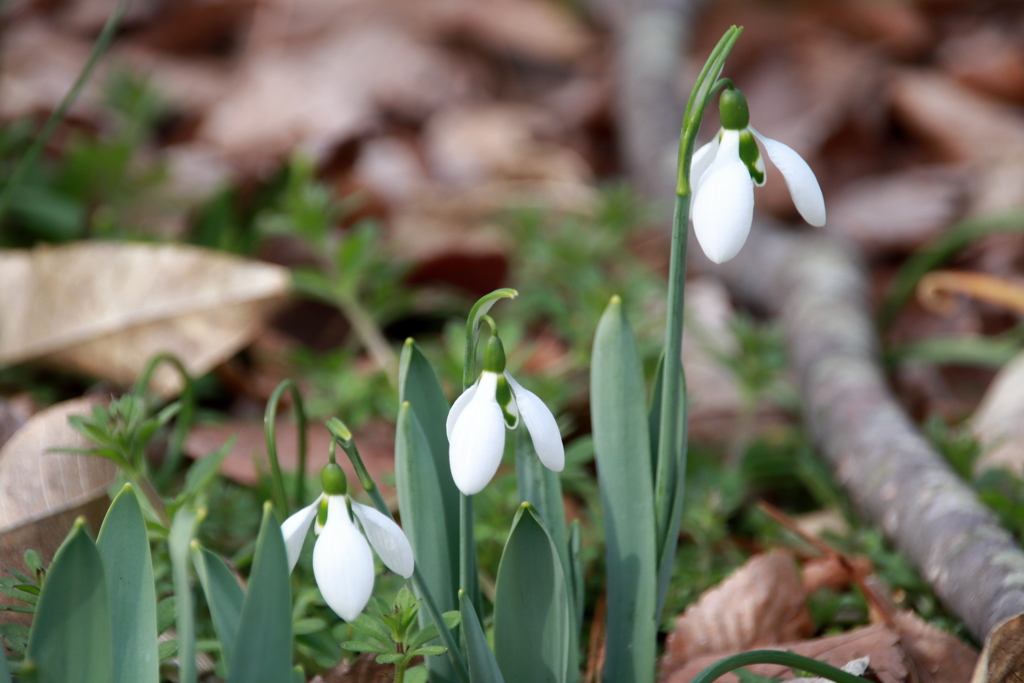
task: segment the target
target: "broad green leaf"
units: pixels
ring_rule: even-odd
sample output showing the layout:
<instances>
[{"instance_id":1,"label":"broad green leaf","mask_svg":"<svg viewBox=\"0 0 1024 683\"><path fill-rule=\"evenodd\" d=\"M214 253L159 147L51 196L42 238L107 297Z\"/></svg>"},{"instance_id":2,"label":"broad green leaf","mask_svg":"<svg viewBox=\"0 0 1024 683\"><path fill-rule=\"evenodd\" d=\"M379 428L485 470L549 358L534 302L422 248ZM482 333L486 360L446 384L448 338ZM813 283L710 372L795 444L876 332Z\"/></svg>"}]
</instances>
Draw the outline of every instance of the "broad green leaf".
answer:
<instances>
[{"instance_id":1,"label":"broad green leaf","mask_svg":"<svg viewBox=\"0 0 1024 683\"><path fill-rule=\"evenodd\" d=\"M396 429L395 472L403 528L412 545L418 570L442 612L458 609L459 551L459 493L450 472L445 424L449 406L436 374L413 340L408 340L403 347L399 367L400 410ZM445 658L428 658L427 663L433 683L453 683L458 680L449 660ZM424 628L430 621L426 610L420 610L419 625Z\"/></svg>"},{"instance_id":2,"label":"broad green leaf","mask_svg":"<svg viewBox=\"0 0 1024 683\"><path fill-rule=\"evenodd\" d=\"M292 630L290 584L288 560L279 522L269 502L264 505L263 519L257 540L252 571L249 578L247 595L243 603L241 619L233 656L229 663L228 683L272 683L289 680L291 676Z\"/></svg>"},{"instance_id":3,"label":"broad green leaf","mask_svg":"<svg viewBox=\"0 0 1024 683\"><path fill-rule=\"evenodd\" d=\"M238 634L245 593L235 575L219 556L200 546L196 540L191 545L192 562L205 595L212 619L223 653L223 661L231 662Z\"/></svg>"},{"instance_id":4,"label":"broad green leaf","mask_svg":"<svg viewBox=\"0 0 1024 683\"><path fill-rule=\"evenodd\" d=\"M179 683L195 683L197 676L195 657L196 653L194 604L189 577L189 555L191 541L201 517L198 511L193 507L185 506L178 510L173 519L168 539L168 544L175 597L176 613L176 626L178 645Z\"/></svg>"},{"instance_id":5,"label":"broad green leaf","mask_svg":"<svg viewBox=\"0 0 1024 683\"><path fill-rule=\"evenodd\" d=\"M159 661L157 645L157 628L156 597L150 548L143 515L136 495L130 485L126 485L115 498L106 515L97 540L97 546L104 564L112 620L114 683L157 683L159 679Z\"/></svg>"},{"instance_id":6,"label":"broad green leaf","mask_svg":"<svg viewBox=\"0 0 1024 683\"><path fill-rule=\"evenodd\" d=\"M591 373L591 407L594 442L606 535L607 607L607 645L603 679L608 683L648 683L654 679L658 623L656 615L657 597L657 548L650 451L649 427L645 407L647 402L642 370L634 335L623 313L620 298L613 297L599 323L594 342Z\"/></svg>"},{"instance_id":7,"label":"broad green leaf","mask_svg":"<svg viewBox=\"0 0 1024 683\"><path fill-rule=\"evenodd\" d=\"M567 576L570 572L570 560L568 550L568 536L562 496L562 488L558 473L551 471L540 462L533 445L530 435L524 425L520 425L514 432L515 455L517 488L520 502L527 502L531 504L551 536L553 541L558 549L563 571Z\"/></svg>"},{"instance_id":8,"label":"broad green leaf","mask_svg":"<svg viewBox=\"0 0 1024 683\"><path fill-rule=\"evenodd\" d=\"M213 480L226 456L231 450L238 436L231 436L221 447L194 462L186 473L185 483L182 492L178 495L178 500L193 499L201 493Z\"/></svg>"},{"instance_id":9,"label":"broad green leaf","mask_svg":"<svg viewBox=\"0 0 1024 683\"><path fill-rule=\"evenodd\" d=\"M39 598L29 637L27 657L35 666L35 680L47 683L109 683L113 676L111 619L105 575L101 556L85 528L85 520L79 519L55 555Z\"/></svg>"},{"instance_id":10,"label":"broad green leaf","mask_svg":"<svg viewBox=\"0 0 1024 683\"><path fill-rule=\"evenodd\" d=\"M0 645L0 683L11 683L11 679L8 665L3 647Z\"/></svg>"},{"instance_id":11,"label":"broad green leaf","mask_svg":"<svg viewBox=\"0 0 1024 683\"><path fill-rule=\"evenodd\" d=\"M470 680L474 683L504 683L504 679L482 629L472 602L464 592L460 590L459 599Z\"/></svg>"},{"instance_id":12,"label":"broad green leaf","mask_svg":"<svg viewBox=\"0 0 1024 683\"><path fill-rule=\"evenodd\" d=\"M575 618L570 590L557 549L535 510L525 502L517 512L502 557L497 577L494 622L495 657L504 676L509 683L571 683L578 680L577 644Z\"/></svg>"}]
</instances>

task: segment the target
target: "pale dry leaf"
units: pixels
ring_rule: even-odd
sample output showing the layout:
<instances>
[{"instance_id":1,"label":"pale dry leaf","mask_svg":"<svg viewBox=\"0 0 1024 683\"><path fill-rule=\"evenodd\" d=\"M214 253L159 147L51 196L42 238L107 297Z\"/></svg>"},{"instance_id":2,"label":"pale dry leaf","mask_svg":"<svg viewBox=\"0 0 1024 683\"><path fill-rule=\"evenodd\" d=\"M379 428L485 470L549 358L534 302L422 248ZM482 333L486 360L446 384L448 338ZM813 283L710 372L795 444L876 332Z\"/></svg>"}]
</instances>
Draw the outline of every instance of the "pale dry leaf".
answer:
<instances>
[{"instance_id":1,"label":"pale dry leaf","mask_svg":"<svg viewBox=\"0 0 1024 683\"><path fill-rule=\"evenodd\" d=\"M199 458L218 449L231 437L238 437L220 467L221 474L239 483L252 486L258 483L260 474L269 472L263 422L232 421L218 426L199 426L191 430L185 444L185 454L193 458ZM354 437L364 463L387 501L395 500L395 493L384 478L394 472L394 425L383 421L371 422L355 431ZM331 436L322 423L314 423L307 426L307 473L317 475L327 462ZM276 427L278 457L281 468L286 471L295 471L298 463L297 427L291 419L281 418ZM356 475L347 458L339 456L338 461L349 476L350 490L358 490Z\"/></svg>"},{"instance_id":2,"label":"pale dry leaf","mask_svg":"<svg viewBox=\"0 0 1024 683\"><path fill-rule=\"evenodd\" d=\"M875 253L913 249L932 237L957 220L966 206L968 195L968 174L965 169L956 167L924 167L882 176L872 176L847 185L841 194L829 203L826 230L856 243L866 250Z\"/></svg>"},{"instance_id":3,"label":"pale dry leaf","mask_svg":"<svg viewBox=\"0 0 1024 683\"><path fill-rule=\"evenodd\" d=\"M1006 469L1024 475L1024 354L1020 354L998 372L970 421L970 429L983 448L983 453L973 466L976 474L993 469Z\"/></svg>"},{"instance_id":4,"label":"pale dry leaf","mask_svg":"<svg viewBox=\"0 0 1024 683\"><path fill-rule=\"evenodd\" d=\"M1007 619L1000 623L989 633L971 679L971 683L1024 683L1024 613Z\"/></svg>"},{"instance_id":5,"label":"pale dry leaf","mask_svg":"<svg viewBox=\"0 0 1024 683\"><path fill-rule=\"evenodd\" d=\"M481 49L503 56L511 56L543 63L572 64L584 56L595 44L595 37L569 12L567 7L547 0L446 0L428 4L432 16L426 21L438 23L433 27L446 37L468 42Z\"/></svg>"},{"instance_id":6,"label":"pale dry leaf","mask_svg":"<svg viewBox=\"0 0 1024 683\"><path fill-rule=\"evenodd\" d=\"M51 449L91 447L91 443L72 429L68 422L70 416L87 414L104 400L97 397L83 397L54 405L33 415L0 450L0 569L22 566L22 555L26 549L35 549L48 561L61 543L75 518L84 514L97 529L107 504L107 488L115 479L116 467L108 460L95 456L51 452Z\"/></svg>"},{"instance_id":7,"label":"pale dry leaf","mask_svg":"<svg viewBox=\"0 0 1024 683\"><path fill-rule=\"evenodd\" d=\"M676 620L675 629L667 640L663 669L678 667L700 656L713 653L745 650L794 640L813 632L813 623L806 604L807 598L792 555L784 550L775 550L768 553L754 556L719 585L707 591Z\"/></svg>"},{"instance_id":8,"label":"pale dry leaf","mask_svg":"<svg viewBox=\"0 0 1024 683\"><path fill-rule=\"evenodd\" d=\"M269 164L299 145L315 157L323 156L340 143L371 131L383 111L393 111L413 120L426 118L434 109L466 95L470 82L464 69L445 53L392 26L381 23L361 25L312 43L272 46L248 55L235 81L208 115L198 135L237 160L259 166Z\"/></svg>"},{"instance_id":9,"label":"pale dry leaf","mask_svg":"<svg viewBox=\"0 0 1024 683\"><path fill-rule=\"evenodd\" d=\"M166 351L178 356L192 375L202 375L243 347L258 331L265 315L271 312L290 289L290 274L280 266L244 260L232 255L191 246L117 243L96 241L56 247L43 246L28 250L0 251L0 289L5 295L0 301L0 366L35 359L66 366L125 385L132 383L152 355ZM161 367L153 377L153 388L167 395L180 390L180 380L170 368Z\"/></svg>"},{"instance_id":10,"label":"pale dry leaf","mask_svg":"<svg viewBox=\"0 0 1024 683\"><path fill-rule=\"evenodd\" d=\"M1018 102L1024 100L1024 53L1018 36L1006 26L985 24L948 38L937 52L938 63L947 71L961 82L978 90L1006 100Z\"/></svg>"},{"instance_id":11,"label":"pale dry leaf","mask_svg":"<svg viewBox=\"0 0 1024 683\"><path fill-rule=\"evenodd\" d=\"M558 181L572 183L582 183L591 179L591 170L578 153L553 141L562 132L558 120L542 109L525 104L503 104L491 103L446 108L430 119L424 133L424 154L434 175L449 185L462 188L497 179Z\"/></svg>"},{"instance_id":12,"label":"pale dry leaf","mask_svg":"<svg viewBox=\"0 0 1024 683\"><path fill-rule=\"evenodd\" d=\"M839 668L843 671L858 676L863 676L870 666L870 656L866 656L853 660ZM828 683L830 679L815 677L809 678L804 677L786 680L784 683Z\"/></svg>"}]
</instances>

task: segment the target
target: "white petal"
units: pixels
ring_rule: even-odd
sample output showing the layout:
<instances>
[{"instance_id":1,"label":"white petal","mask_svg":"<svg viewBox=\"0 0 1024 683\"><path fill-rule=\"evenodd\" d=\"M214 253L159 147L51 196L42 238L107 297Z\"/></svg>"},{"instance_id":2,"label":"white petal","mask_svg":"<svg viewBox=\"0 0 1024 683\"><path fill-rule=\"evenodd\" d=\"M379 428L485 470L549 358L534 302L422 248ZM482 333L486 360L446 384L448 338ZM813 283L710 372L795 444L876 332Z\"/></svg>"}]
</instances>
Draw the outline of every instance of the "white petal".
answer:
<instances>
[{"instance_id":1,"label":"white petal","mask_svg":"<svg viewBox=\"0 0 1024 683\"><path fill-rule=\"evenodd\" d=\"M722 263L731 259L739 252L749 233L753 214L753 184L746 166L738 157L739 131L723 131L723 137L719 153L694 196L693 221L697 239L708 258L716 263Z\"/></svg>"},{"instance_id":2,"label":"white petal","mask_svg":"<svg viewBox=\"0 0 1024 683\"><path fill-rule=\"evenodd\" d=\"M533 442L534 448L541 462L549 469L560 473L564 468L564 448L557 423L552 413L538 396L524 388L506 372L505 376L511 385L518 404L520 413Z\"/></svg>"},{"instance_id":3,"label":"white petal","mask_svg":"<svg viewBox=\"0 0 1024 683\"><path fill-rule=\"evenodd\" d=\"M348 516L344 496L329 496L328 501L328 517L323 531L316 541L313 557L313 570L319 588L328 606L346 621L354 621L363 610L371 595L374 581L374 566L369 544Z\"/></svg>"},{"instance_id":4,"label":"white petal","mask_svg":"<svg viewBox=\"0 0 1024 683\"><path fill-rule=\"evenodd\" d=\"M497 375L486 371L479 381L478 390L462 411L452 431L449 447L450 468L457 487L466 495L472 495L482 490L493 477L500 464L504 448L505 428L503 413L495 398Z\"/></svg>"},{"instance_id":5,"label":"white petal","mask_svg":"<svg viewBox=\"0 0 1024 683\"><path fill-rule=\"evenodd\" d=\"M708 169L713 161L719 148L718 133L716 132L711 141L702 146L694 152L691 162L690 179L691 187L695 188L699 186L701 178Z\"/></svg>"},{"instance_id":6,"label":"white petal","mask_svg":"<svg viewBox=\"0 0 1024 683\"><path fill-rule=\"evenodd\" d=\"M751 129L765 147L769 157L782 174L789 189L795 205L802 217L810 224L816 227L824 227L826 220L826 213L824 201L820 186L811 168L801 156L786 144L766 137Z\"/></svg>"},{"instance_id":7,"label":"white petal","mask_svg":"<svg viewBox=\"0 0 1024 683\"><path fill-rule=\"evenodd\" d=\"M374 508L353 502L353 510L360 521L369 543L387 567L404 578L410 578L414 570L414 560L412 548L402 529L391 519Z\"/></svg>"},{"instance_id":8,"label":"white petal","mask_svg":"<svg viewBox=\"0 0 1024 683\"><path fill-rule=\"evenodd\" d=\"M306 535L311 524L316 516L322 494L310 505L294 513L286 519L281 528L285 542L290 572L294 569L300 555Z\"/></svg>"},{"instance_id":9,"label":"white petal","mask_svg":"<svg viewBox=\"0 0 1024 683\"><path fill-rule=\"evenodd\" d=\"M451 439L454 426L457 421L459 416L475 394L480 381L479 379L458 397L452 406L448 414L446 422L446 431L448 439Z\"/></svg>"}]
</instances>

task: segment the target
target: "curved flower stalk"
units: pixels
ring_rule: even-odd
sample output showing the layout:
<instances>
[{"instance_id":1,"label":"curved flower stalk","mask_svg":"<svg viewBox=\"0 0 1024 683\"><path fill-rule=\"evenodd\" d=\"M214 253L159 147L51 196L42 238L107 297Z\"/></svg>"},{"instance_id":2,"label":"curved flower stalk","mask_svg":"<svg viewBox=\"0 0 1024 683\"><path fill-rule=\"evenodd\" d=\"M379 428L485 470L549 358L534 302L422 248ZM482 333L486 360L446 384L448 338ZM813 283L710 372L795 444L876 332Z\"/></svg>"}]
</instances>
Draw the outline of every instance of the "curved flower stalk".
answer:
<instances>
[{"instance_id":1,"label":"curved flower stalk","mask_svg":"<svg viewBox=\"0 0 1024 683\"><path fill-rule=\"evenodd\" d=\"M693 154L690 173L694 188L694 196L692 218L697 239L708 258L718 264L731 259L739 252L749 233L753 215L754 185L761 186L766 183L766 169L757 142L762 142L769 157L782 174L798 211L809 224L819 228L825 224L826 214L822 192L813 172L805 160L789 146L761 135L749 125L749 112L746 100L741 91L730 86L722 93L720 100L720 115L723 126L713 139Z\"/></svg>"},{"instance_id":2,"label":"curved flower stalk","mask_svg":"<svg viewBox=\"0 0 1024 683\"><path fill-rule=\"evenodd\" d=\"M318 536L313 552L313 571L319 588L328 606L346 621L353 621L364 609L372 593L375 575L371 546L389 569L407 579L414 573L414 560L411 545L398 525L376 509L352 501L347 494L347 482L343 469L332 461L322 470L321 477L324 493L311 504L290 516L282 526L290 570L294 570L308 529L316 519L315 531Z\"/></svg>"},{"instance_id":3,"label":"curved flower stalk","mask_svg":"<svg viewBox=\"0 0 1024 683\"><path fill-rule=\"evenodd\" d=\"M495 334L489 340L485 349L483 371L477 381L460 396L449 411L446 426L449 443L449 457L452 476L458 488L467 496L478 493L490 482L499 467L504 449L506 428L515 430L521 418L532 439L538 457L546 467L556 472L564 469L564 449L557 423L551 412L535 394L525 389L505 371L505 356L500 339Z\"/></svg>"}]
</instances>

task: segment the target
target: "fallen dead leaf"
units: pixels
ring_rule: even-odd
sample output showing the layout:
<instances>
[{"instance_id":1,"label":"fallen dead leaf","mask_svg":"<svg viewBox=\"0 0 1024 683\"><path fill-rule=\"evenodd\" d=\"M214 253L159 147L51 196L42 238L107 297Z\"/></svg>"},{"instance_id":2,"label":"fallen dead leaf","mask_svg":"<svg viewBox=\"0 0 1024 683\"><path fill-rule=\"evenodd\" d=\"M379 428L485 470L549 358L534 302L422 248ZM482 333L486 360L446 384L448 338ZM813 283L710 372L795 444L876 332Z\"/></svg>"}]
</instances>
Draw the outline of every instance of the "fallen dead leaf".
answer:
<instances>
[{"instance_id":1,"label":"fallen dead leaf","mask_svg":"<svg viewBox=\"0 0 1024 683\"><path fill-rule=\"evenodd\" d=\"M970 683L1021 683L1024 679L1024 615L1019 615L1007 619L996 626L989 634Z\"/></svg>"},{"instance_id":2,"label":"fallen dead leaf","mask_svg":"<svg viewBox=\"0 0 1024 683\"><path fill-rule=\"evenodd\" d=\"M442 104L462 98L469 89L467 72L444 52L384 23L369 23L317 41L293 45L273 45L246 56L235 81L210 112L198 135L241 163L263 168L298 146L315 157L323 156L342 142L370 131L383 111L394 112L411 120L421 120Z\"/></svg>"},{"instance_id":3,"label":"fallen dead leaf","mask_svg":"<svg viewBox=\"0 0 1024 683\"><path fill-rule=\"evenodd\" d=\"M377 655L372 653L363 653L350 660L343 661L319 675L311 679L310 683L391 683L395 677L395 667L391 664L377 664L376 659Z\"/></svg>"},{"instance_id":4,"label":"fallen dead leaf","mask_svg":"<svg viewBox=\"0 0 1024 683\"><path fill-rule=\"evenodd\" d=\"M447 108L430 119L424 134L424 154L435 176L451 186L462 188L495 179L528 180L543 180L580 183L590 180L591 173L586 163L576 152L552 142L562 132L558 120L542 109L524 104L486 104Z\"/></svg>"},{"instance_id":5,"label":"fallen dead leaf","mask_svg":"<svg viewBox=\"0 0 1024 683\"><path fill-rule=\"evenodd\" d=\"M937 56L939 64L959 81L980 91L1013 102L1024 101L1024 52L1017 37L1003 25L981 25L962 34L956 35L945 41Z\"/></svg>"},{"instance_id":6,"label":"fallen dead leaf","mask_svg":"<svg viewBox=\"0 0 1024 683\"><path fill-rule=\"evenodd\" d=\"M80 448L92 445L68 425L68 416L89 413L94 406L104 402L99 397L83 397L54 405L33 415L0 450L0 569L22 568L22 555L26 549L35 549L48 563L78 516L85 516L96 530L107 507L107 489L116 477L116 467L108 460L94 456L49 452L56 448Z\"/></svg>"},{"instance_id":7,"label":"fallen dead leaf","mask_svg":"<svg viewBox=\"0 0 1024 683\"><path fill-rule=\"evenodd\" d=\"M952 167L925 167L888 175L872 176L850 184L829 204L827 230L856 243L869 252L881 252L913 249L934 236L957 220L964 209L968 198L967 176L963 168Z\"/></svg>"},{"instance_id":8,"label":"fallen dead leaf","mask_svg":"<svg viewBox=\"0 0 1024 683\"><path fill-rule=\"evenodd\" d=\"M993 380L970 421L970 429L984 449L974 466L976 474L993 469L1006 469L1020 474L1024 473L1024 354L1019 354L1016 358L1002 368Z\"/></svg>"},{"instance_id":9,"label":"fallen dead leaf","mask_svg":"<svg viewBox=\"0 0 1024 683\"><path fill-rule=\"evenodd\" d=\"M224 253L183 245L130 244L95 241L56 247L43 246L30 250L0 251L0 290L6 294L0 301L0 366L36 359L129 385L155 353L170 352L178 356L192 375L202 375L249 342L260 327L263 319L290 289L290 273L280 266L248 261ZM180 379L170 368L161 367L153 377L153 389L171 396L180 389Z\"/></svg>"},{"instance_id":10,"label":"fallen dead leaf","mask_svg":"<svg viewBox=\"0 0 1024 683\"><path fill-rule=\"evenodd\" d=\"M775 550L768 553L754 556L716 587L707 591L677 619L674 631L668 637L662 669L674 669L698 657L714 653L745 650L793 640L813 633L813 623L806 604L807 598L792 555L782 550Z\"/></svg>"},{"instance_id":11,"label":"fallen dead leaf","mask_svg":"<svg viewBox=\"0 0 1024 683\"><path fill-rule=\"evenodd\" d=\"M841 667L854 660L869 656L869 673L882 683L961 683L969 679L978 658L977 652L954 636L938 630L910 612L897 614L892 626L877 624L834 636L767 647L793 652ZM734 650L701 656L675 669L662 669L662 680L666 683L687 683L706 667L740 650ZM792 674L788 668L776 665L753 665L745 668L752 673L778 679ZM720 683L737 683L737 676L730 674L719 678Z\"/></svg>"},{"instance_id":12,"label":"fallen dead leaf","mask_svg":"<svg viewBox=\"0 0 1024 683\"><path fill-rule=\"evenodd\" d=\"M237 439L219 469L223 475L239 483L253 486L257 483L261 474L270 471L266 453L263 423L237 421L215 426L198 426L191 431L185 443L185 453L194 458L201 457L221 447L232 435ZM354 433L355 441L365 465L389 504L396 501L396 494L392 484L394 468L394 425L383 421L369 423ZM315 423L307 426L307 473L315 477L327 462L331 436L323 424ZM281 419L276 428L278 457L282 470L295 471L298 465L297 426L290 420ZM339 452L338 461L345 470L353 490L358 490L357 479L349 461Z\"/></svg>"}]
</instances>

